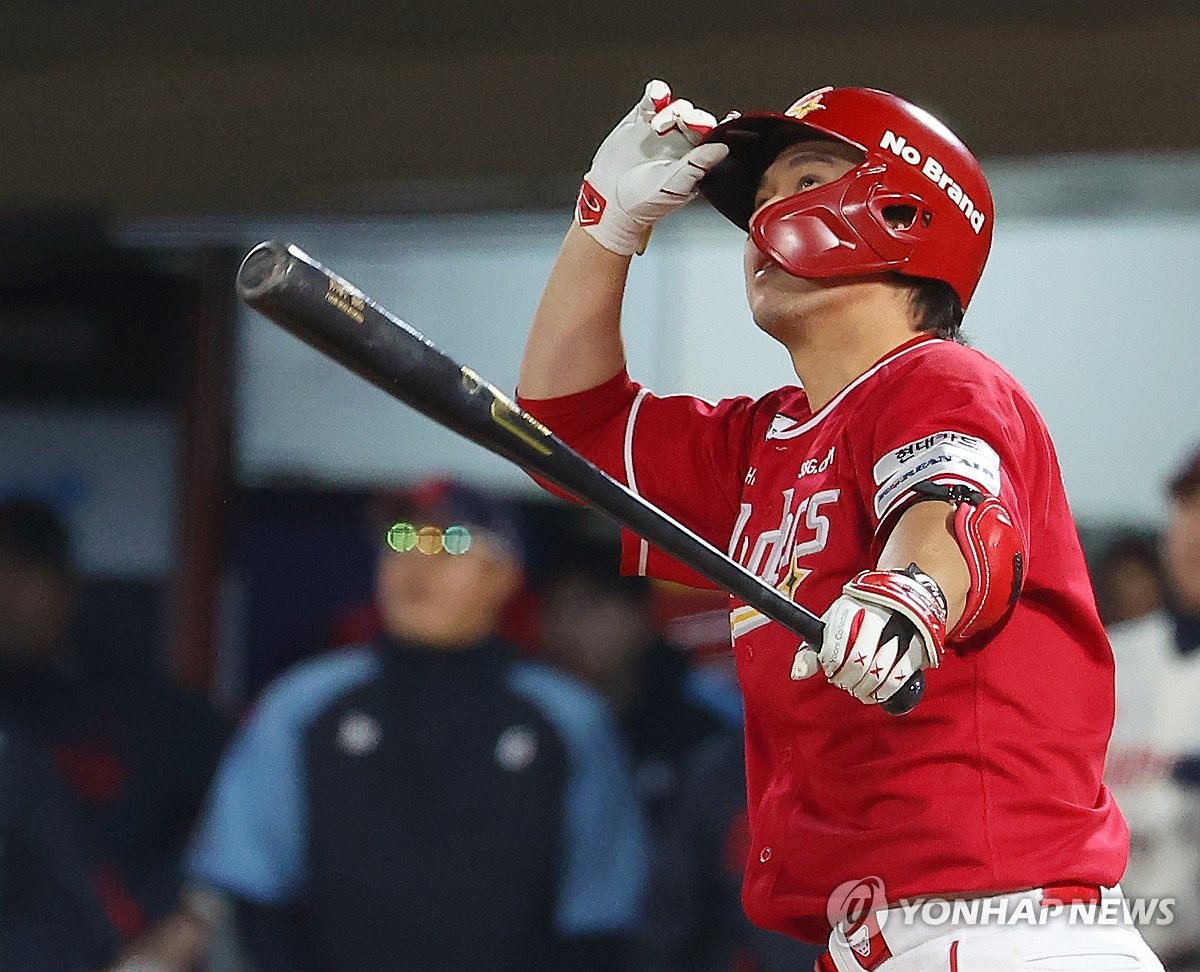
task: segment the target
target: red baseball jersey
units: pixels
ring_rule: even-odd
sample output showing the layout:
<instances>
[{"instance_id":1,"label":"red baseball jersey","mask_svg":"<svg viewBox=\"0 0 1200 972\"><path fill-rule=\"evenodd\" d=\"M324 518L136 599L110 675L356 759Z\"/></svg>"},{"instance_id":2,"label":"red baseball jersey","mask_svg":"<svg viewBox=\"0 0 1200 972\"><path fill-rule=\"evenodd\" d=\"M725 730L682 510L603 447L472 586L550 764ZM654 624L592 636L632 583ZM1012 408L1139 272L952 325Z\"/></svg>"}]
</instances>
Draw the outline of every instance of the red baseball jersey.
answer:
<instances>
[{"instance_id":1,"label":"red baseball jersey","mask_svg":"<svg viewBox=\"0 0 1200 972\"><path fill-rule=\"evenodd\" d=\"M732 642L744 697L747 784L752 843L743 889L746 912L757 924L815 942L827 937L826 899L840 883L877 875L891 901L920 895L1008 891L1055 883L1116 884L1125 868L1129 840L1123 818L1102 781L1103 760L1114 720L1114 669L1111 649L1101 626L1054 451L1044 423L1017 381L983 353L924 335L891 352L813 415L801 387L712 404L691 396L656 396L621 374L592 390L552 400L521 400L525 408L605 470L709 540L763 579L820 616L857 572L875 565L892 522L916 497L911 487L924 481L965 484L1002 499L1025 539L1027 563L1024 591L1006 624L984 637L951 648L929 679L924 699L910 715L895 719L816 678L796 683L788 677L798 638L736 599L731 599ZM712 586L661 552L630 534L624 539L625 569L663 579Z\"/></svg>"}]
</instances>

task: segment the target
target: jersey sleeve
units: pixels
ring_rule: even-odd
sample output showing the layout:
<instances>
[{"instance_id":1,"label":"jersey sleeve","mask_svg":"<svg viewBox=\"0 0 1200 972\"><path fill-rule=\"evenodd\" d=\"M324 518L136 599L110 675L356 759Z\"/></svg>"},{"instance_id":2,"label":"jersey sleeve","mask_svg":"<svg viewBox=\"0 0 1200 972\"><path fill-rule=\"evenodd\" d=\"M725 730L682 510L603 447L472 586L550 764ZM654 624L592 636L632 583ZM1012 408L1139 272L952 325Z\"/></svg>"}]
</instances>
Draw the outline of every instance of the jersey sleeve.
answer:
<instances>
[{"instance_id":1,"label":"jersey sleeve","mask_svg":"<svg viewBox=\"0 0 1200 972\"><path fill-rule=\"evenodd\" d=\"M267 689L224 753L185 861L187 876L194 883L224 891L258 905L285 906L295 901L304 891L308 873L307 844L308 822L304 755L305 731L334 698L375 674L376 660L367 652L347 651L288 672Z\"/></svg>"},{"instance_id":2,"label":"jersey sleeve","mask_svg":"<svg viewBox=\"0 0 1200 972\"><path fill-rule=\"evenodd\" d=\"M621 372L605 383L582 392L553 399L530 399L517 395L520 405L595 465L721 550L727 549L740 507L741 486L749 467L750 448L764 407L746 396L713 403L690 395L657 396ZM629 531L622 530L623 571L697 587L714 588L713 584Z\"/></svg>"},{"instance_id":3,"label":"jersey sleeve","mask_svg":"<svg viewBox=\"0 0 1200 972\"><path fill-rule=\"evenodd\" d=\"M915 488L920 484L962 485L1002 500L1028 544L1029 501L1026 484L1031 457L1026 422L1014 388L981 365L973 371L970 360L954 357L945 363L931 357L884 390L885 400L876 405L874 419L863 423L869 454L856 456L860 488L881 544L902 511L923 497Z\"/></svg>"}]
</instances>

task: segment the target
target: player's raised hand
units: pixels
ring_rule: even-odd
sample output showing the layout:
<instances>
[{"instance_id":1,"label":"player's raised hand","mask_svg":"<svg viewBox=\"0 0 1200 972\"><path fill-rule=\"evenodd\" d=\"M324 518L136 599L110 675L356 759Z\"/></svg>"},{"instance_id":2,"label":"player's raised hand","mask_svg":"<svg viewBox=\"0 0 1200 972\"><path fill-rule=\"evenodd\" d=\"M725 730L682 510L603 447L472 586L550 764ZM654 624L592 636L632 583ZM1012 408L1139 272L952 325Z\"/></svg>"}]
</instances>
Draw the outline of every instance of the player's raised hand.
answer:
<instances>
[{"instance_id":1,"label":"player's raised hand","mask_svg":"<svg viewBox=\"0 0 1200 972\"><path fill-rule=\"evenodd\" d=\"M714 116L683 99L674 98L667 84L655 79L648 83L640 101L617 125L600 146L584 179L578 200L576 217L581 226L606 249L627 256L642 251L653 223L694 197L698 181L729 153L724 144L698 144L717 123Z\"/></svg>"},{"instance_id":2,"label":"player's raised hand","mask_svg":"<svg viewBox=\"0 0 1200 972\"><path fill-rule=\"evenodd\" d=\"M831 682L866 704L886 702L918 670L938 666L945 645L947 609L945 599L937 583L912 564L905 570L865 570L844 586L843 593L823 615L824 637L819 654L802 644L795 657L790 676L796 680L807 678L820 667Z\"/></svg>"}]
</instances>

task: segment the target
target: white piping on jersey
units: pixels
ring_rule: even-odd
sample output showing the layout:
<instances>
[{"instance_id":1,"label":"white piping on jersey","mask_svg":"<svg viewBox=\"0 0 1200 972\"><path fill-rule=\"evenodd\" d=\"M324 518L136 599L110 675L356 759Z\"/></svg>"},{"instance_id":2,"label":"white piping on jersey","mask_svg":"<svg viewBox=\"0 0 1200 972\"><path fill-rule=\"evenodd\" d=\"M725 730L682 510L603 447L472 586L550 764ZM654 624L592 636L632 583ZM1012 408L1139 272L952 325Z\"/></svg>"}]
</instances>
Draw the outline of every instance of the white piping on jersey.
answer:
<instances>
[{"instance_id":1,"label":"white piping on jersey","mask_svg":"<svg viewBox=\"0 0 1200 972\"><path fill-rule=\"evenodd\" d=\"M624 441L624 456L627 487L635 494L640 495L637 487L633 459L633 432L637 413L643 400L649 393L648 389L642 388L638 392L632 405L627 420ZM639 549L638 576L646 576L649 548L648 541L644 538L640 538Z\"/></svg>"},{"instance_id":2,"label":"white piping on jersey","mask_svg":"<svg viewBox=\"0 0 1200 972\"><path fill-rule=\"evenodd\" d=\"M782 431L775 431L773 427L768 427L766 439L790 439L803 434L813 428L825 417L854 389L874 375L877 371L910 352L942 340L931 336L930 338L906 348L883 359L870 369L851 382L817 413L801 425Z\"/></svg>"}]
</instances>

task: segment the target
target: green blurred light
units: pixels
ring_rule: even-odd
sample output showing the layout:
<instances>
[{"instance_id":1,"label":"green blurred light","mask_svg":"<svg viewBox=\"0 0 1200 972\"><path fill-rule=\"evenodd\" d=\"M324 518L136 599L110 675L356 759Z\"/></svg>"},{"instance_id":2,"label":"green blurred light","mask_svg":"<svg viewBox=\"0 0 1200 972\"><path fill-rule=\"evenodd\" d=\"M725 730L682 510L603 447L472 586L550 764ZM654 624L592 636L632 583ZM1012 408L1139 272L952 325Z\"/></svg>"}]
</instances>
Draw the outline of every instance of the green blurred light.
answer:
<instances>
[{"instance_id":1,"label":"green blurred light","mask_svg":"<svg viewBox=\"0 0 1200 972\"><path fill-rule=\"evenodd\" d=\"M411 523L404 522L397 522L390 527L387 534L387 543L396 552L403 553L411 551L417 544L417 532Z\"/></svg>"}]
</instances>

